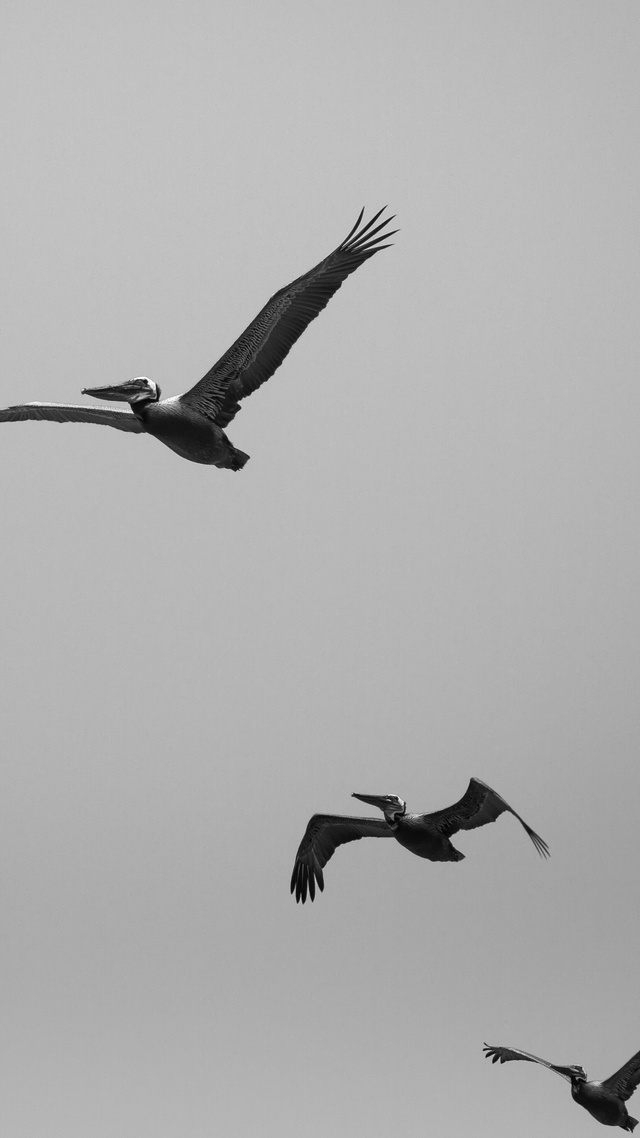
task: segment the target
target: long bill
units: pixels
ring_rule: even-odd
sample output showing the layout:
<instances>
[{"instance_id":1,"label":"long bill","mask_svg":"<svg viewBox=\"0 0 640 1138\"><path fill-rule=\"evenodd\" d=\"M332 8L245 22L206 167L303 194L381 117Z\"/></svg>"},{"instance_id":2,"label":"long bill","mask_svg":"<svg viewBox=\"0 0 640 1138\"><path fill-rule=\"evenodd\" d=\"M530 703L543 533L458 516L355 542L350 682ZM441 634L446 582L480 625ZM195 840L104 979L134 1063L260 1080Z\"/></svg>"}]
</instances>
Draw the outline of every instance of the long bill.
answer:
<instances>
[{"instance_id":1,"label":"long bill","mask_svg":"<svg viewBox=\"0 0 640 1138\"><path fill-rule=\"evenodd\" d=\"M96 398L103 399L128 402L137 396L148 392L148 381L145 379L144 383L137 379L133 379L117 385L108 385L83 389L82 394L88 395Z\"/></svg>"},{"instance_id":2,"label":"long bill","mask_svg":"<svg viewBox=\"0 0 640 1138\"><path fill-rule=\"evenodd\" d=\"M351 796L363 802L378 808L384 812L385 809L388 805L388 796L367 795L354 793Z\"/></svg>"}]
</instances>

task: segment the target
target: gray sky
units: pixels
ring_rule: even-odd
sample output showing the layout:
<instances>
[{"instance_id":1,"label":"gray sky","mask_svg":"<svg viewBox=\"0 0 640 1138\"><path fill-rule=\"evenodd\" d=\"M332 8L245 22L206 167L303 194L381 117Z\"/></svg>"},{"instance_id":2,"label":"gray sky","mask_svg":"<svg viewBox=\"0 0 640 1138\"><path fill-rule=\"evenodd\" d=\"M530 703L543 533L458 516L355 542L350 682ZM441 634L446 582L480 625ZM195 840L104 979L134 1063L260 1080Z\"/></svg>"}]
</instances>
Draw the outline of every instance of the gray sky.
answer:
<instances>
[{"instance_id":1,"label":"gray sky","mask_svg":"<svg viewBox=\"0 0 640 1138\"><path fill-rule=\"evenodd\" d=\"M378 3L18 3L7 0L0 43L3 101L1 405L34 399L78 402L80 388L147 374L173 395L195 383L277 289L312 266L345 236L363 203L372 212L387 201L402 227L395 244L352 276L267 385L244 405L228 434L252 459L241 475L186 463L152 440L89 427L24 424L2 426L1 723L0 794L2 1129L11 1138L312 1138L406 1132L502 1138L597 1133L558 1078L528 1066L489 1067L481 1042L510 1043L606 1077L640 1047L637 983L639 730L638 164L640 11L635 0ZM287 890L296 847L313 811L352 813L351 791L400 794L417 811L455 802L473 773L493 785L551 845L552 860L544 865L513 818L458 838L462 865L429 865L390 843L362 842L336 852L317 903L297 908Z\"/></svg>"}]
</instances>

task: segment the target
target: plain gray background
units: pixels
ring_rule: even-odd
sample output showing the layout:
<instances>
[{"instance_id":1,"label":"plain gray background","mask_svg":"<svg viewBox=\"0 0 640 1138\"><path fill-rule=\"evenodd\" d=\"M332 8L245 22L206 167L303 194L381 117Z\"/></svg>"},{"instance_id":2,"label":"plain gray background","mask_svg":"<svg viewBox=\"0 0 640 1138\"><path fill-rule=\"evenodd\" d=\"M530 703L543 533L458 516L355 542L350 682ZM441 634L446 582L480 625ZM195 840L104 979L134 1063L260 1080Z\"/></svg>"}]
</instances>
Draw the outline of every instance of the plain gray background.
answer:
<instances>
[{"instance_id":1,"label":"plain gray background","mask_svg":"<svg viewBox=\"0 0 640 1138\"><path fill-rule=\"evenodd\" d=\"M344 238L360 209L389 204L402 228L393 245L350 278L266 386L245 403L228 434L252 459L239 474L185 463L153 440L87 426L27 423L2 425L0 876L2 891L0 1125L7 1138L339 1138L390 1133L520 1137L598 1133L558 1078L527 1065L493 1068L482 1057L482 1042L515 1044L605 1078L640 1047L638 964L639 621L638 168L640 12L636 1L214 2L8 3L1 36L3 105L1 405L35 399L80 402L80 388L148 374L170 396L193 385L277 289L312 266ZM493 785L551 845L552 860L543 864L513 818L458 838L461 865L429 865L390 843L362 842L339 850L326 871L326 891L313 906L297 907L287 892L296 848L313 811L368 813L349 793L399 793L415 811L454 803L473 773Z\"/></svg>"}]
</instances>

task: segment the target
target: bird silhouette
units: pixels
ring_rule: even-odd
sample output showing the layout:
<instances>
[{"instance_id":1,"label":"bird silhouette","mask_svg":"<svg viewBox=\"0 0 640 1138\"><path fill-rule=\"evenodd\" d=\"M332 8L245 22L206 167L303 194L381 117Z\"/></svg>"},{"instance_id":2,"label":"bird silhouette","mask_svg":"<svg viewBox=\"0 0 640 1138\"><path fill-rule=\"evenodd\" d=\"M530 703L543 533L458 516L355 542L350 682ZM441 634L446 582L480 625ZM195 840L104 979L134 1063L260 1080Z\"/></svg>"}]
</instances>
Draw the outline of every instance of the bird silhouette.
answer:
<instances>
[{"instance_id":1,"label":"bird silhouette","mask_svg":"<svg viewBox=\"0 0 640 1138\"><path fill-rule=\"evenodd\" d=\"M466 856L452 845L450 837L460 830L477 828L494 821L505 811L512 813L521 823L541 856L548 857L548 845L537 835L497 792L478 779L472 777L464 796L455 804L442 810L426 814L407 813L405 801L395 795L371 795L355 794L351 796L383 810L384 819L315 814L311 818L297 852L291 880L291 892L296 894L296 902L314 900L316 883L321 892L324 888L323 868L340 845L365 837L392 837L414 854L432 861L460 861Z\"/></svg>"},{"instance_id":2,"label":"bird silhouette","mask_svg":"<svg viewBox=\"0 0 640 1138\"><path fill-rule=\"evenodd\" d=\"M545 1066L570 1082L572 1098L582 1106L598 1121L605 1125L619 1127L631 1133L639 1121L629 1115L625 1103L631 1096L640 1082L640 1050L613 1075L602 1081L588 1081L585 1070L579 1065L559 1066L520 1049L485 1045L484 1050L487 1058L491 1058L493 1063L520 1060L532 1062Z\"/></svg>"},{"instance_id":3,"label":"bird silhouette","mask_svg":"<svg viewBox=\"0 0 640 1138\"><path fill-rule=\"evenodd\" d=\"M0 421L42 420L102 424L124 431L150 434L182 457L195 462L235 470L241 469L250 457L233 446L224 430L240 409L240 402L270 378L308 325L322 310L347 277L376 252L389 246L383 243L396 232L385 230L392 216L375 225L384 208L362 227L363 209L354 227L337 248L312 269L275 293L243 333L196 385L182 395L162 400L159 385L146 377L140 377L118 384L83 389L83 393L99 398L128 402L131 410L37 402L26 403L0 410Z\"/></svg>"}]
</instances>

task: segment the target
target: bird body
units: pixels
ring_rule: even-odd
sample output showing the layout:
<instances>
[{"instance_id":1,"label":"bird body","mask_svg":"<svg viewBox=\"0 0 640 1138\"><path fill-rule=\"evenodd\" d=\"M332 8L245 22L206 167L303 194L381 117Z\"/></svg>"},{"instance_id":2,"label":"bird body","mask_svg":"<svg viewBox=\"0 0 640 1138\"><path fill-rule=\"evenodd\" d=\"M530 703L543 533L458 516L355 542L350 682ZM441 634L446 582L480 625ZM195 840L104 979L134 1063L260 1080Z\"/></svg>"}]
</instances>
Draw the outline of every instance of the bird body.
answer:
<instances>
[{"instance_id":1,"label":"bird body","mask_svg":"<svg viewBox=\"0 0 640 1138\"><path fill-rule=\"evenodd\" d=\"M216 423L182 401L180 397L174 397L161 401L148 401L134 411L143 426L144 430L182 457L194 462L235 470L241 469L248 460L248 455L234 447L225 433Z\"/></svg>"},{"instance_id":2,"label":"bird body","mask_svg":"<svg viewBox=\"0 0 640 1138\"><path fill-rule=\"evenodd\" d=\"M626 1107L619 1097L607 1089L602 1082L592 1081L585 1081L573 1078L571 1092L573 1099L587 1110L596 1120L605 1125L619 1127L632 1132L638 1121L629 1115Z\"/></svg>"},{"instance_id":3,"label":"bird body","mask_svg":"<svg viewBox=\"0 0 640 1138\"><path fill-rule=\"evenodd\" d=\"M160 389L154 381L141 376L121 384L83 389L83 393L98 398L129 402L130 412L114 408L94 408L89 406L31 402L0 410L0 421L46 420L50 421L96 423L135 433L148 433L182 457L195 462L235 470L241 469L248 460L248 455L234 447L224 430L240 409L240 402L270 378L307 326L322 310L347 277L376 252L388 247L384 242L397 231L384 231L392 217L374 225L384 210L380 210L370 221L360 228L364 210L344 241L315 267L274 294L251 324L196 385L182 395L160 401Z\"/></svg>"},{"instance_id":4,"label":"bird body","mask_svg":"<svg viewBox=\"0 0 640 1138\"><path fill-rule=\"evenodd\" d=\"M497 792L478 779L472 777L464 796L455 804L442 810L426 814L407 813L405 801L395 795L371 795L353 794L355 798L375 806L383 811L384 819L327 815L313 815L297 852L291 880L291 892L296 894L296 902L314 900L316 883L322 892L324 886L323 868L339 845L364 837L392 837L412 853L431 861L461 861L465 856L453 846L449 837L461 829L472 829L494 821L504 811L510 812L520 821L541 856L548 856L548 845L537 835Z\"/></svg>"},{"instance_id":5,"label":"bird body","mask_svg":"<svg viewBox=\"0 0 640 1138\"><path fill-rule=\"evenodd\" d=\"M639 1121L629 1115L625 1103L631 1096L640 1082L640 1052L638 1052L613 1075L602 1081L588 1080L584 1068L578 1065L564 1066L556 1065L520 1049L484 1044L484 1050L487 1058L502 1063L517 1060L533 1062L546 1067L570 1082L572 1098L602 1124L619 1127L631 1133Z\"/></svg>"},{"instance_id":6,"label":"bird body","mask_svg":"<svg viewBox=\"0 0 640 1138\"><path fill-rule=\"evenodd\" d=\"M398 818L393 829L393 835L399 844L417 856L433 861L458 861L464 859L465 855L456 849L448 837L432 828L429 823L429 814L408 813Z\"/></svg>"}]
</instances>

